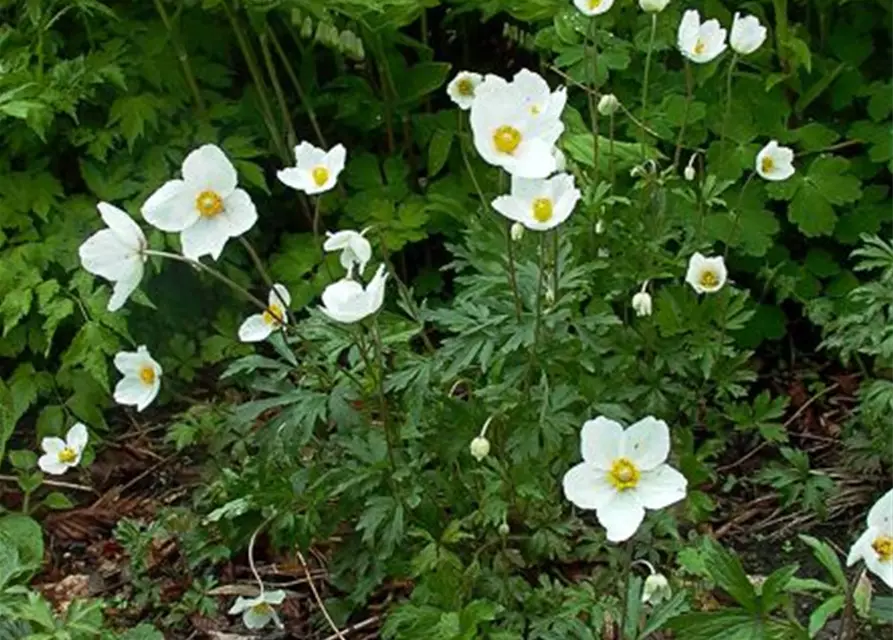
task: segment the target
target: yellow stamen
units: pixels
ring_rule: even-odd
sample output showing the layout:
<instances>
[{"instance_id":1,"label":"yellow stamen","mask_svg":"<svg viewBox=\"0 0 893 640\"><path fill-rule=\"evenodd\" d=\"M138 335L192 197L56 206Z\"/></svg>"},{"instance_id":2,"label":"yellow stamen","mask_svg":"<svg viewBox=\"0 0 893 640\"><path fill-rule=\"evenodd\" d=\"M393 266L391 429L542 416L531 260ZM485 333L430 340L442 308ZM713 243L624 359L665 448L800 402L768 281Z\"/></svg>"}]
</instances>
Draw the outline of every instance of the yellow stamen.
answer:
<instances>
[{"instance_id":1,"label":"yellow stamen","mask_svg":"<svg viewBox=\"0 0 893 640\"><path fill-rule=\"evenodd\" d=\"M457 87L457 91L460 95L468 97L473 96L475 91L474 85L471 80L467 78L462 78L464 79L459 80L456 86Z\"/></svg>"},{"instance_id":2,"label":"yellow stamen","mask_svg":"<svg viewBox=\"0 0 893 640\"><path fill-rule=\"evenodd\" d=\"M893 561L893 537L882 535L880 537L876 538L872 544L872 547L879 557L880 561L885 563Z\"/></svg>"},{"instance_id":3,"label":"yellow stamen","mask_svg":"<svg viewBox=\"0 0 893 640\"><path fill-rule=\"evenodd\" d=\"M264 322L268 325L276 325L281 323L284 315L280 306L274 303L268 307L268 309L263 312L262 317Z\"/></svg>"},{"instance_id":4,"label":"yellow stamen","mask_svg":"<svg viewBox=\"0 0 893 640\"><path fill-rule=\"evenodd\" d=\"M313 168L312 172L312 177L317 187L321 187L328 181L330 173L328 169L324 166L319 165Z\"/></svg>"},{"instance_id":5,"label":"yellow stamen","mask_svg":"<svg viewBox=\"0 0 893 640\"><path fill-rule=\"evenodd\" d=\"M771 156L765 155L761 160L761 169L762 173L766 174L770 173L774 170L775 166L774 161Z\"/></svg>"},{"instance_id":6,"label":"yellow stamen","mask_svg":"<svg viewBox=\"0 0 893 640\"><path fill-rule=\"evenodd\" d=\"M268 615L273 612L273 608L267 603L263 602L252 606L251 608L252 612L258 615Z\"/></svg>"},{"instance_id":7,"label":"yellow stamen","mask_svg":"<svg viewBox=\"0 0 893 640\"><path fill-rule=\"evenodd\" d=\"M513 154L522 141L522 135L520 131L508 125L503 125L497 129L493 135L493 139L494 145L499 152L510 155Z\"/></svg>"},{"instance_id":8,"label":"yellow stamen","mask_svg":"<svg viewBox=\"0 0 893 640\"><path fill-rule=\"evenodd\" d=\"M155 382L156 376L155 370L150 366L146 365L141 367L139 371L139 377L142 382L147 385L151 385Z\"/></svg>"},{"instance_id":9,"label":"yellow stamen","mask_svg":"<svg viewBox=\"0 0 893 640\"><path fill-rule=\"evenodd\" d=\"M703 41L699 39L694 46L693 51L696 55L702 55L706 49L706 45Z\"/></svg>"},{"instance_id":10,"label":"yellow stamen","mask_svg":"<svg viewBox=\"0 0 893 640\"><path fill-rule=\"evenodd\" d=\"M223 201L219 194L211 190L207 190L200 192L196 199L196 207L202 217L213 217L219 214L223 211Z\"/></svg>"},{"instance_id":11,"label":"yellow stamen","mask_svg":"<svg viewBox=\"0 0 893 640\"><path fill-rule=\"evenodd\" d=\"M700 285L706 289L711 289L717 287L719 284L719 279L715 272L708 270L706 270L701 273L699 280Z\"/></svg>"},{"instance_id":12,"label":"yellow stamen","mask_svg":"<svg viewBox=\"0 0 893 640\"><path fill-rule=\"evenodd\" d=\"M609 482L617 489L621 491L633 488L638 484L641 475L639 470L633 462L627 458L622 457L614 460L608 475Z\"/></svg>"},{"instance_id":13,"label":"yellow stamen","mask_svg":"<svg viewBox=\"0 0 893 640\"><path fill-rule=\"evenodd\" d=\"M59 452L58 457L59 462L67 464L73 464L77 458L77 454L76 451L69 447L65 447Z\"/></svg>"},{"instance_id":14,"label":"yellow stamen","mask_svg":"<svg viewBox=\"0 0 893 640\"><path fill-rule=\"evenodd\" d=\"M538 198L533 201L532 214L536 221L542 223L547 223L553 216L553 206L551 201L547 198Z\"/></svg>"},{"instance_id":15,"label":"yellow stamen","mask_svg":"<svg viewBox=\"0 0 893 640\"><path fill-rule=\"evenodd\" d=\"M602 0L589 0L589 8L590 10L594 10L600 7Z\"/></svg>"}]
</instances>

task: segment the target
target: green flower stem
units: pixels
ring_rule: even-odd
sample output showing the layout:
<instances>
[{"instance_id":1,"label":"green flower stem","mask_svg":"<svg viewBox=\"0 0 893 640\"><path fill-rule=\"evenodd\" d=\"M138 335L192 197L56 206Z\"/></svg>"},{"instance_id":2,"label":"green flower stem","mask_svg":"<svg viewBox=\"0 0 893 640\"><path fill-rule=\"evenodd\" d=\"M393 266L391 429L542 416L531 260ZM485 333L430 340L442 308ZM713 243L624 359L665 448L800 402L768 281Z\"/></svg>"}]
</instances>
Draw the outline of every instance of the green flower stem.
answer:
<instances>
[{"instance_id":1,"label":"green flower stem","mask_svg":"<svg viewBox=\"0 0 893 640\"><path fill-rule=\"evenodd\" d=\"M274 282L266 270L261 259L251 244L244 236L240 236L238 239L248 254L258 273L270 291L274 292L286 314L289 323L296 324L296 320L288 305L274 286Z\"/></svg>"},{"instance_id":2,"label":"green flower stem","mask_svg":"<svg viewBox=\"0 0 893 640\"><path fill-rule=\"evenodd\" d=\"M599 180L600 169L599 138L599 115L595 95L598 91L597 76L598 78L598 43L597 39L598 31L596 20L592 20L590 24L590 31L589 35L592 43L592 92L588 94L589 98L589 106L593 136L593 148L594 168L593 181L597 187Z\"/></svg>"},{"instance_id":3,"label":"green flower stem","mask_svg":"<svg viewBox=\"0 0 893 640\"><path fill-rule=\"evenodd\" d=\"M286 142L288 149L294 148L297 143L297 138L295 130L290 117L288 105L274 65L268 42L270 30L268 26L266 31L260 35L259 40L261 51L266 69L276 98L279 105L281 118L286 131Z\"/></svg>"},{"instance_id":4,"label":"green flower stem","mask_svg":"<svg viewBox=\"0 0 893 640\"><path fill-rule=\"evenodd\" d=\"M531 347L531 370L533 370L538 358L538 346L541 323L543 293L545 277L546 231L540 234L538 262L538 279L536 295L535 312L534 337Z\"/></svg>"},{"instance_id":5,"label":"green flower stem","mask_svg":"<svg viewBox=\"0 0 893 640\"><path fill-rule=\"evenodd\" d=\"M855 575L848 585L845 595L845 606L841 618L840 630L836 640L850 640L851 636L850 631L854 617L855 599L855 593L864 570L860 569ZM856 633L854 632L851 637L855 637Z\"/></svg>"},{"instance_id":6,"label":"green flower stem","mask_svg":"<svg viewBox=\"0 0 893 640\"><path fill-rule=\"evenodd\" d=\"M615 158L615 115L613 111L609 117L609 168L611 184L611 193L613 194L614 187L616 179Z\"/></svg>"},{"instance_id":7,"label":"green flower stem","mask_svg":"<svg viewBox=\"0 0 893 640\"><path fill-rule=\"evenodd\" d=\"M622 583L621 604L621 612L618 638L624 639L624 632L626 624L626 617L629 604L628 600L630 579L632 575L632 558L634 549L633 538L628 539L624 544L623 561L621 568Z\"/></svg>"},{"instance_id":8,"label":"green flower stem","mask_svg":"<svg viewBox=\"0 0 893 640\"><path fill-rule=\"evenodd\" d=\"M656 32L657 24L657 13L651 13L651 26L646 58L644 73L642 93L642 115L641 119L642 127L642 159L645 160L645 151L647 139L647 124L648 102L649 80L652 54Z\"/></svg>"},{"instance_id":9,"label":"green flower stem","mask_svg":"<svg viewBox=\"0 0 893 640\"><path fill-rule=\"evenodd\" d=\"M329 148L316 116L315 110L307 96L289 59L282 47L273 30L269 29L268 31L271 42L283 66L306 113L319 142L323 148Z\"/></svg>"},{"instance_id":10,"label":"green flower stem","mask_svg":"<svg viewBox=\"0 0 893 640\"><path fill-rule=\"evenodd\" d=\"M719 167L722 168L725 154L725 142L728 122L731 115L733 76L734 71L738 58L737 53L734 52L728 69L726 91L726 104L724 113L720 139L720 156Z\"/></svg>"},{"instance_id":11,"label":"green flower stem","mask_svg":"<svg viewBox=\"0 0 893 640\"><path fill-rule=\"evenodd\" d=\"M677 137L673 163L674 171L679 165L683 143L684 135L686 130L690 108L693 98L693 78L690 63L686 57L685 62L686 90L686 99L684 104L683 117L682 122Z\"/></svg>"},{"instance_id":12,"label":"green flower stem","mask_svg":"<svg viewBox=\"0 0 893 640\"><path fill-rule=\"evenodd\" d=\"M737 234L739 227L741 209L741 205L746 190L756 174L753 170L749 175L743 186L736 203L734 210L733 225L725 244L726 245L723 256L727 259L731 245Z\"/></svg>"},{"instance_id":13,"label":"green flower stem","mask_svg":"<svg viewBox=\"0 0 893 640\"><path fill-rule=\"evenodd\" d=\"M397 482L393 479L397 472L396 453L396 445L391 429L389 410L385 392L384 383L385 370L383 345L381 340L377 316L373 320L371 332L375 349L377 363L376 384L382 422L387 444L389 462L392 470L392 482ZM396 495L396 484L394 490Z\"/></svg>"},{"instance_id":14,"label":"green flower stem","mask_svg":"<svg viewBox=\"0 0 893 640\"><path fill-rule=\"evenodd\" d=\"M560 255L559 236L557 228L551 231L552 239L553 268L552 273L552 290L554 297L554 301L553 306L557 304L559 299L559 277Z\"/></svg>"},{"instance_id":15,"label":"green flower stem","mask_svg":"<svg viewBox=\"0 0 893 640\"><path fill-rule=\"evenodd\" d=\"M413 317L420 325L420 329L419 334L428 353L434 353L436 350L425 331L424 322L421 318L421 311L419 307L416 303L409 289L400 277L391 259L389 250L387 246L385 237L383 232L378 232L379 246L382 252L383 260L390 275L397 285L401 297L410 311Z\"/></svg>"},{"instance_id":16,"label":"green flower stem","mask_svg":"<svg viewBox=\"0 0 893 640\"><path fill-rule=\"evenodd\" d=\"M183 71L184 76L192 94L200 115L204 118L206 115L206 110L204 101L200 93L199 88L190 64L188 54L174 29L172 24L161 0L154 0L155 7L169 35L174 48Z\"/></svg>"}]
</instances>

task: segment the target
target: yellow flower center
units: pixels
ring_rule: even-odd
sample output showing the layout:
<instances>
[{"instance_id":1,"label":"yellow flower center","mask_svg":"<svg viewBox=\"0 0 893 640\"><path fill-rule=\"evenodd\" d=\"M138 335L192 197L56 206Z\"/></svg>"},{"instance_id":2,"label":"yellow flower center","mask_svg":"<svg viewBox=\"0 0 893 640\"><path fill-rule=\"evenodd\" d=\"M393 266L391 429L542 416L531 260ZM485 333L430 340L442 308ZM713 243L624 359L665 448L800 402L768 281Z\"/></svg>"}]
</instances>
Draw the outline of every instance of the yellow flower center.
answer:
<instances>
[{"instance_id":1,"label":"yellow flower center","mask_svg":"<svg viewBox=\"0 0 893 640\"><path fill-rule=\"evenodd\" d=\"M474 95L474 86L471 80L467 78L463 78L457 82L457 91L460 95L464 96L469 97Z\"/></svg>"},{"instance_id":2,"label":"yellow flower center","mask_svg":"<svg viewBox=\"0 0 893 640\"><path fill-rule=\"evenodd\" d=\"M313 180L318 187L322 187L328 180L330 174L328 169L324 166L319 165L313 168L312 172L311 172Z\"/></svg>"},{"instance_id":3,"label":"yellow flower center","mask_svg":"<svg viewBox=\"0 0 893 640\"><path fill-rule=\"evenodd\" d=\"M761 160L761 167L762 173L766 174L770 173L774 170L775 166L774 161L771 156L766 155Z\"/></svg>"},{"instance_id":4,"label":"yellow flower center","mask_svg":"<svg viewBox=\"0 0 893 640\"><path fill-rule=\"evenodd\" d=\"M508 125L503 125L498 128L493 135L493 139L494 145L499 152L510 155L513 154L522 141L522 135L520 131Z\"/></svg>"},{"instance_id":5,"label":"yellow flower center","mask_svg":"<svg viewBox=\"0 0 893 640\"><path fill-rule=\"evenodd\" d=\"M705 52L706 48L706 44L702 40L698 39L692 51L697 55L701 55Z\"/></svg>"},{"instance_id":6,"label":"yellow flower center","mask_svg":"<svg viewBox=\"0 0 893 640\"><path fill-rule=\"evenodd\" d=\"M257 615L268 615L273 612L273 608L268 603L264 602L252 606L251 609L252 612Z\"/></svg>"},{"instance_id":7,"label":"yellow flower center","mask_svg":"<svg viewBox=\"0 0 893 640\"><path fill-rule=\"evenodd\" d=\"M872 547L879 557L880 561L885 563L893 561L893 537L882 535L880 537L876 538L872 544Z\"/></svg>"},{"instance_id":8,"label":"yellow flower center","mask_svg":"<svg viewBox=\"0 0 893 640\"><path fill-rule=\"evenodd\" d=\"M705 288L714 288L719 285L719 280L715 272L708 270L706 270L701 273L699 280L700 285Z\"/></svg>"},{"instance_id":9,"label":"yellow flower center","mask_svg":"<svg viewBox=\"0 0 893 640\"><path fill-rule=\"evenodd\" d=\"M594 10L600 7L602 0L589 0L589 8L590 10Z\"/></svg>"},{"instance_id":10,"label":"yellow flower center","mask_svg":"<svg viewBox=\"0 0 893 640\"><path fill-rule=\"evenodd\" d=\"M641 475L639 470L632 461L625 457L621 457L614 460L608 475L609 482L617 489L621 491L633 488L638 484Z\"/></svg>"},{"instance_id":11,"label":"yellow flower center","mask_svg":"<svg viewBox=\"0 0 893 640\"><path fill-rule=\"evenodd\" d=\"M141 367L139 371L139 377L142 382L147 385L151 385L155 382L156 376L155 370L150 366L146 365Z\"/></svg>"},{"instance_id":12,"label":"yellow flower center","mask_svg":"<svg viewBox=\"0 0 893 640\"><path fill-rule=\"evenodd\" d=\"M537 222L544 223L548 222L553 216L553 206L551 201L547 198L537 198L533 201L532 210L532 215Z\"/></svg>"},{"instance_id":13,"label":"yellow flower center","mask_svg":"<svg viewBox=\"0 0 893 640\"><path fill-rule=\"evenodd\" d=\"M268 307L268 309L263 312L262 317L264 322L268 325L277 325L281 323L284 315L280 306L274 303Z\"/></svg>"},{"instance_id":14,"label":"yellow flower center","mask_svg":"<svg viewBox=\"0 0 893 640\"><path fill-rule=\"evenodd\" d=\"M67 464L73 464L77 458L77 452L71 448L66 446L59 452L58 457L59 462Z\"/></svg>"},{"instance_id":15,"label":"yellow flower center","mask_svg":"<svg viewBox=\"0 0 893 640\"><path fill-rule=\"evenodd\" d=\"M223 201L219 194L211 190L207 190L200 192L196 199L196 207L202 217L213 217L219 214L223 211Z\"/></svg>"}]
</instances>

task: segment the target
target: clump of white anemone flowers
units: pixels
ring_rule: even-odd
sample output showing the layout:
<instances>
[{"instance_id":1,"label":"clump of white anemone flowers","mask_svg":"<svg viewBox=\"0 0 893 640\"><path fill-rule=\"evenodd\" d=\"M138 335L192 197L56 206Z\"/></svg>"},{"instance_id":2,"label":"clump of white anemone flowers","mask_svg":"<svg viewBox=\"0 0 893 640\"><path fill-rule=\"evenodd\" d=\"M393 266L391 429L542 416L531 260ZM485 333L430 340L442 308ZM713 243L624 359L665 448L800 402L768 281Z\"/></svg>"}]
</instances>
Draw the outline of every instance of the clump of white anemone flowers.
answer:
<instances>
[{"instance_id":1,"label":"clump of white anemone flowers","mask_svg":"<svg viewBox=\"0 0 893 640\"><path fill-rule=\"evenodd\" d=\"M512 177L511 194L500 196L492 201L493 208L507 218L520 223L529 229L539 231L551 229L562 223L570 216L581 197L581 192L575 187L573 175L562 173L547 179L529 179L517 177Z\"/></svg>"},{"instance_id":2,"label":"clump of white anemone flowers","mask_svg":"<svg viewBox=\"0 0 893 640\"><path fill-rule=\"evenodd\" d=\"M722 256L708 258L697 252L690 257L685 280L699 294L717 292L723 287L727 279L727 270Z\"/></svg>"},{"instance_id":3,"label":"clump of white anemone flowers","mask_svg":"<svg viewBox=\"0 0 893 640\"><path fill-rule=\"evenodd\" d=\"M860 560L864 561L868 570L886 583L889 587L893 588L893 488L880 498L869 511L867 518L867 528L851 548L847 558L847 566L852 566Z\"/></svg>"},{"instance_id":4,"label":"clump of white anemone flowers","mask_svg":"<svg viewBox=\"0 0 893 640\"><path fill-rule=\"evenodd\" d=\"M642 10L648 13L658 13L664 10L669 3L670 0L639 0L639 4Z\"/></svg>"},{"instance_id":5,"label":"clump of white anemone flowers","mask_svg":"<svg viewBox=\"0 0 893 640\"><path fill-rule=\"evenodd\" d=\"M715 18L707 21L702 24L697 10L687 10L683 16L678 29L677 40L677 45L681 53L687 58L693 62L701 64L710 62L723 52L726 48L726 31Z\"/></svg>"},{"instance_id":6,"label":"clump of white anemone flowers","mask_svg":"<svg viewBox=\"0 0 893 640\"><path fill-rule=\"evenodd\" d=\"M734 15L729 41L732 48L735 52L741 55L748 55L756 51L765 42L767 35L767 31L766 27L762 26L757 18L750 15L740 18L740 14L737 11Z\"/></svg>"},{"instance_id":7,"label":"clump of white anemone flowers","mask_svg":"<svg viewBox=\"0 0 893 640\"><path fill-rule=\"evenodd\" d=\"M241 325L238 331L239 339L243 342L258 342L264 340L287 323L287 308L291 301L290 294L284 285L278 283L273 285L268 295L268 306L263 312L249 316Z\"/></svg>"},{"instance_id":8,"label":"clump of white anemone flowers","mask_svg":"<svg viewBox=\"0 0 893 640\"><path fill-rule=\"evenodd\" d=\"M143 276L146 259L147 241L141 229L126 212L108 203L100 202L97 207L103 220L108 228L100 230L91 236L80 246L78 251L82 266L89 272L104 278L113 283L113 293L109 300L107 308L111 312L120 309L139 284Z\"/></svg>"},{"instance_id":9,"label":"clump of white anemone flowers","mask_svg":"<svg viewBox=\"0 0 893 640\"><path fill-rule=\"evenodd\" d=\"M155 227L165 232L180 232L183 256L195 260L205 255L218 259L228 239L242 235L252 228L258 219L256 208L247 192L237 187L238 181L236 170L222 150L214 145L208 144L191 151L182 164L182 178L168 181L152 194L141 209L144 219Z\"/></svg>"},{"instance_id":10,"label":"clump of white anemone flowers","mask_svg":"<svg viewBox=\"0 0 893 640\"><path fill-rule=\"evenodd\" d=\"M76 423L68 430L65 440L57 437L44 437L40 443L44 453L38 460L38 467L46 473L54 475L64 474L68 469L78 465L88 441L88 433L86 427L81 423Z\"/></svg>"},{"instance_id":11,"label":"clump of white anemone flowers","mask_svg":"<svg viewBox=\"0 0 893 640\"><path fill-rule=\"evenodd\" d=\"M483 76L477 73L466 71L462 71L457 74L447 87L447 92L452 101L462 110L466 110L470 109L476 95L477 88L483 81Z\"/></svg>"},{"instance_id":12,"label":"clump of white anemone flowers","mask_svg":"<svg viewBox=\"0 0 893 640\"><path fill-rule=\"evenodd\" d=\"M277 178L286 185L309 195L313 195L329 191L336 186L338 177L344 168L346 157L346 148L340 143L327 152L303 140L294 150L297 165L277 171Z\"/></svg>"},{"instance_id":13,"label":"clump of white anemone flowers","mask_svg":"<svg viewBox=\"0 0 893 640\"><path fill-rule=\"evenodd\" d=\"M362 275L372 255L371 245L365 237L368 228L360 232L352 230L344 230L333 233L327 232L327 238L324 243L323 248L325 252L340 251L339 259L341 264L347 271L347 278L352 277L354 266L358 267L358 275Z\"/></svg>"},{"instance_id":14,"label":"clump of white anemone flowers","mask_svg":"<svg viewBox=\"0 0 893 640\"><path fill-rule=\"evenodd\" d=\"M593 16L602 14L608 11L614 4L614 0L574 0L574 4L584 15Z\"/></svg>"},{"instance_id":15,"label":"clump of white anemone flowers","mask_svg":"<svg viewBox=\"0 0 893 640\"><path fill-rule=\"evenodd\" d=\"M565 128L560 117L566 103L566 90L550 91L547 83L539 75L524 69L516 74L511 84L496 76L488 76L479 88L471 109L470 121L475 147L486 163L501 167L514 176L530 178L545 178L556 170L556 160L552 153L555 143Z\"/></svg>"},{"instance_id":16,"label":"clump of white anemone flowers","mask_svg":"<svg viewBox=\"0 0 893 640\"><path fill-rule=\"evenodd\" d=\"M114 365L124 377L118 382L114 391L114 399L119 404L136 407L137 411L142 411L154 400L160 389L160 382L163 371L161 367L151 356L146 347L141 345L135 352L129 352L123 351L116 354L114 360Z\"/></svg>"},{"instance_id":17,"label":"clump of white anemone flowers","mask_svg":"<svg viewBox=\"0 0 893 640\"><path fill-rule=\"evenodd\" d=\"M783 181L789 178L795 173L795 169L793 165L794 153L792 149L784 146L780 146L776 140L771 140L756 156L755 168L757 173L763 178L770 181Z\"/></svg>"},{"instance_id":18,"label":"clump of white anemone flowers","mask_svg":"<svg viewBox=\"0 0 893 640\"><path fill-rule=\"evenodd\" d=\"M568 500L581 509L594 509L599 523L606 528L607 539L612 542L622 542L632 537L644 519L646 509L661 509L686 498L687 480L681 473L666 464L670 449L669 429L665 422L649 416L637 422L625 430L619 423L601 416L584 424L581 433L581 450L583 462L570 469L563 478L563 489Z\"/></svg>"},{"instance_id":19,"label":"clump of white anemone flowers","mask_svg":"<svg viewBox=\"0 0 893 640\"><path fill-rule=\"evenodd\" d=\"M353 279L345 278L328 285L322 294L322 305L319 309L331 319L341 323L348 324L356 323L377 312L383 304L387 274L383 263L366 287Z\"/></svg>"},{"instance_id":20,"label":"clump of white anemone flowers","mask_svg":"<svg viewBox=\"0 0 893 640\"><path fill-rule=\"evenodd\" d=\"M242 621L246 628L254 630L264 628L271 620L279 629L283 626L273 606L282 603L287 595L281 590L264 591L254 598L247 598L239 596L228 612L231 615L242 614Z\"/></svg>"}]
</instances>

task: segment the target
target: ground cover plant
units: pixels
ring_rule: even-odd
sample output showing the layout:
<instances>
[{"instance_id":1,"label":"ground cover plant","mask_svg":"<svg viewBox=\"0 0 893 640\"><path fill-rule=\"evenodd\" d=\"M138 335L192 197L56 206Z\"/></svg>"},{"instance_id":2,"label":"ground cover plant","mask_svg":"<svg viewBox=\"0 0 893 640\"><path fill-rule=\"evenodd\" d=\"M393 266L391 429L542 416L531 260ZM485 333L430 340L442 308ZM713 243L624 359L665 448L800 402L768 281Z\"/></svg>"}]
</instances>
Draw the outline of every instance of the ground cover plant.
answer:
<instances>
[{"instance_id":1,"label":"ground cover plant","mask_svg":"<svg viewBox=\"0 0 893 640\"><path fill-rule=\"evenodd\" d=\"M893 495L890 478L893 396L893 271L889 187L893 154L890 7L880 2L615 0L430 0L219 0L130 3L89 0L0 1L0 319L0 483L0 635L12 638L680 638L877 638L889 633L893 612Z\"/></svg>"}]
</instances>

